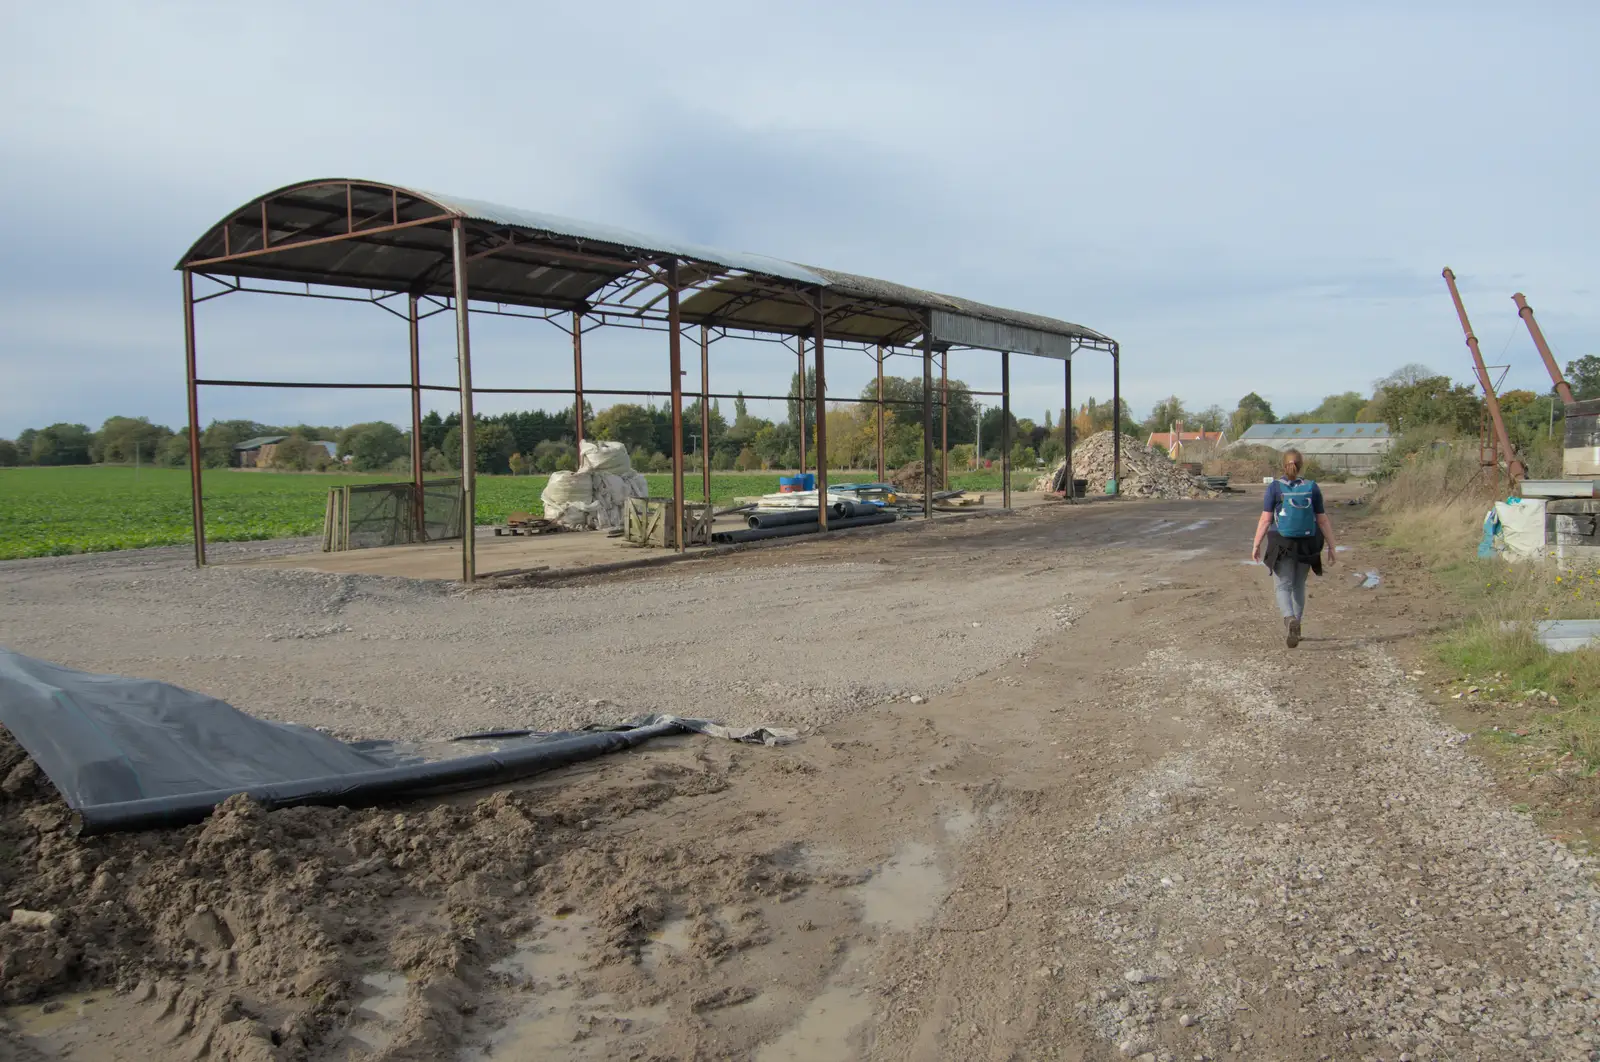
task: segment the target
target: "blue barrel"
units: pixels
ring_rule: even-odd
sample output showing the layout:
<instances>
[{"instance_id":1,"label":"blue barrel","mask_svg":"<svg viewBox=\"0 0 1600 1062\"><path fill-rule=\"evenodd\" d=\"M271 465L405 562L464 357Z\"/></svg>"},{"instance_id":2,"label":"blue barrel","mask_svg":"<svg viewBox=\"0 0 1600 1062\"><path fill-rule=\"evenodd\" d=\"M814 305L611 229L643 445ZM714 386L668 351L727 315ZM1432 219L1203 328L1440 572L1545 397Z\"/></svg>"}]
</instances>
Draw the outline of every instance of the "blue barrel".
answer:
<instances>
[{"instance_id":1,"label":"blue barrel","mask_svg":"<svg viewBox=\"0 0 1600 1062\"><path fill-rule=\"evenodd\" d=\"M804 491L811 491L816 489L816 479L814 474L810 473L806 473L794 478L798 481L798 489Z\"/></svg>"}]
</instances>

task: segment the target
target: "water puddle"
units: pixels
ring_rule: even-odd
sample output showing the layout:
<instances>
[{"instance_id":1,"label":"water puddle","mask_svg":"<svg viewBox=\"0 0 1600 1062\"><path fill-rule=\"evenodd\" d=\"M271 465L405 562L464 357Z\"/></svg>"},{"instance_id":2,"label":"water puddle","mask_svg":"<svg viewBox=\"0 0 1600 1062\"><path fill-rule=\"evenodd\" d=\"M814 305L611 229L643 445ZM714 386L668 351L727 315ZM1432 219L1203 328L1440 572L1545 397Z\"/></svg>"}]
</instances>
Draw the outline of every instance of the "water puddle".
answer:
<instances>
[{"instance_id":1,"label":"water puddle","mask_svg":"<svg viewBox=\"0 0 1600 1062\"><path fill-rule=\"evenodd\" d=\"M852 1034L872 1017L871 1001L865 990L837 985L828 989L811 1001L797 1022L776 1040L760 1048L755 1055L756 1062L839 1062L858 1056L851 1044Z\"/></svg>"},{"instance_id":2,"label":"water puddle","mask_svg":"<svg viewBox=\"0 0 1600 1062\"><path fill-rule=\"evenodd\" d=\"M381 1052L389 1046L403 1017L407 998L409 983L404 975L391 972L378 972L361 977L360 985L368 994L360 1001L352 1015L347 1035L374 1052Z\"/></svg>"},{"instance_id":3,"label":"water puddle","mask_svg":"<svg viewBox=\"0 0 1600 1062\"><path fill-rule=\"evenodd\" d=\"M1190 523L1177 529L1178 533L1181 533L1200 530L1212 523L1213 521L1209 519L1204 519Z\"/></svg>"},{"instance_id":4,"label":"water puddle","mask_svg":"<svg viewBox=\"0 0 1600 1062\"><path fill-rule=\"evenodd\" d=\"M90 1009L104 993L89 992L62 995L45 1002L0 1008L0 1016L23 1037L42 1038L65 1029L90 1013Z\"/></svg>"},{"instance_id":5,"label":"water puddle","mask_svg":"<svg viewBox=\"0 0 1600 1062\"><path fill-rule=\"evenodd\" d=\"M931 916L948 891L944 875L937 865L934 848L915 842L907 844L867 881L858 887L864 922L903 931L913 928Z\"/></svg>"},{"instance_id":6,"label":"water puddle","mask_svg":"<svg viewBox=\"0 0 1600 1062\"><path fill-rule=\"evenodd\" d=\"M461 1062L539 1062L551 1058L584 1062L615 1057L616 1036L629 1037L646 1033L666 1023L669 1004L629 1009L619 1007L614 997L604 993L584 996L578 977L586 965L593 929L590 919L575 915L546 921L540 936L520 942L512 954L489 967L493 972L508 976L533 994L507 1024L459 1055ZM682 948L688 945L688 921L679 919L664 926L655 943L663 948Z\"/></svg>"},{"instance_id":7,"label":"water puddle","mask_svg":"<svg viewBox=\"0 0 1600 1062\"><path fill-rule=\"evenodd\" d=\"M649 942L640 951L640 965L646 969L656 969L668 956L688 953L691 945L690 934L691 924L688 919L680 916L673 916L664 921L659 929L649 935Z\"/></svg>"}]
</instances>

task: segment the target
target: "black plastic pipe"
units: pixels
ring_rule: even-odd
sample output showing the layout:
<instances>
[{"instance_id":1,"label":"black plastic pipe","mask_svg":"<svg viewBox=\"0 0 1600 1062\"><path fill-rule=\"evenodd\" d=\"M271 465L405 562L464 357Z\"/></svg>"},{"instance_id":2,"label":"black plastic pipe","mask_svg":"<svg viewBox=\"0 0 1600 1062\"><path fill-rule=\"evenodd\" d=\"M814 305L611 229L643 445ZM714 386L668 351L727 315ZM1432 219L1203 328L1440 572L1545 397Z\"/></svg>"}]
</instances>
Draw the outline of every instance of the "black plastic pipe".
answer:
<instances>
[{"instance_id":1,"label":"black plastic pipe","mask_svg":"<svg viewBox=\"0 0 1600 1062\"><path fill-rule=\"evenodd\" d=\"M659 722L628 730L590 733L489 753L427 763L405 765L365 772L90 806L73 812L77 830L82 835L179 826L204 821L224 799L242 793L268 808L300 806L361 806L424 792L499 784L637 746L653 738L687 731L676 722Z\"/></svg>"},{"instance_id":2,"label":"black plastic pipe","mask_svg":"<svg viewBox=\"0 0 1600 1062\"><path fill-rule=\"evenodd\" d=\"M816 533L820 530L818 522L814 519L809 522L790 524L767 528L753 528L744 530L713 533L713 542L719 544L730 544L756 541L773 538ZM830 521L829 531L896 522L898 518L895 513L879 512L872 515L850 517Z\"/></svg>"}]
</instances>

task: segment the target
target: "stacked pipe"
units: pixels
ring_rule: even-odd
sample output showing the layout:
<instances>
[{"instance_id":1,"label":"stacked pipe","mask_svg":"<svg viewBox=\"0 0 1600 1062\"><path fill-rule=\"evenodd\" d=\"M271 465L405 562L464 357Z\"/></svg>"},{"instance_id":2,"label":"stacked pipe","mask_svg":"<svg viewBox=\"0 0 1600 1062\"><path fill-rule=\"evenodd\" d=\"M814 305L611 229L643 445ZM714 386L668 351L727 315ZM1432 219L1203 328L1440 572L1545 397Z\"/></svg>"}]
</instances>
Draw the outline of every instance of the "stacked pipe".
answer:
<instances>
[{"instance_id":1,"label":"stacked pipe","mask_svg":"<svg viewBox=\"0 0 1600 1062\"><path fill-rule=\"evenodd\" d=\"M747 518L748 528L740 531L715 532L712 537L714 543L728 544L813 533L820 531L818 509L812 508L784 512L754 513ZM832 531L894 522L898 517L871 504L845 501L829 503L828 510L828 529Z\"/></svg>"}]
</instances>

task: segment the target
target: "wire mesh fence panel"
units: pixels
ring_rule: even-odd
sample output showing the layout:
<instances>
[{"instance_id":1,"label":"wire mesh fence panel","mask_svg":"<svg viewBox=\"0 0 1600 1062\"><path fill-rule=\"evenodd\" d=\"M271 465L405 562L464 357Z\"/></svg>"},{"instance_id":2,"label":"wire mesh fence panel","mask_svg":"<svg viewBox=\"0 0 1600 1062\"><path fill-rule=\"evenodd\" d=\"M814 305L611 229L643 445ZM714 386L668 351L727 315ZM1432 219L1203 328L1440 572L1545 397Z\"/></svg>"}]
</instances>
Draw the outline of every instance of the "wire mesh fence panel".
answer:
<instances>
[{"instance_id":1,"label":"wire mesh fence panel","mask_svg":"<svg viewBox=\"0 0 1600 1062\"><path fill-rule=\"evenodd\" d=\"M324 551L336 551L459 538L463 529L461 487L459 478L424 482L420 498L413 483L358 484L336 487L331 490L325 516Z\"/></svg>"}]
</instances>

